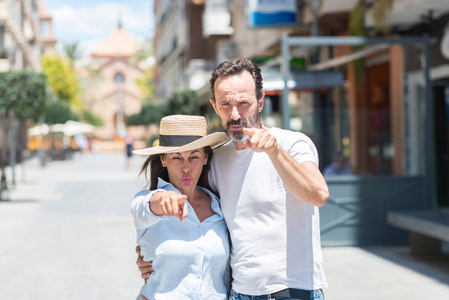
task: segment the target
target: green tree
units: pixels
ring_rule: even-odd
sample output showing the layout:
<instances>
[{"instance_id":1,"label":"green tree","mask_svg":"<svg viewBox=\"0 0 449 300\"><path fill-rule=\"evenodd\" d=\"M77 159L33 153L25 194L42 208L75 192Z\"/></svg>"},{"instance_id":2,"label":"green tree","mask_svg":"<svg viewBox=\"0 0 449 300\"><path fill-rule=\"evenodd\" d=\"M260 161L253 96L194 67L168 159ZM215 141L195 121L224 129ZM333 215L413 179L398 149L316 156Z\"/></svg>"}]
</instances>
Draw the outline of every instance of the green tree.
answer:
<instances>
[{"instance_id":1,"label":"green tree","mask_svg":"<svg viewBox=\"0 0 449 300\"><path fill-rule=\"evenodd\" d=\"M25 122L24 121L28 119L36 119L43 110L46 102L46 83L44 75L28 71L22 71L20 72L6 72L0 73L0 137L3 137L3 141L0 141L0 167L1 171L0 188L0 201L2 197L2 192L6 187L6 177L4 171L6 156L6 150L9 145L7 137L14 121L17 119L21 122L23 128ZM17 135L14 133L12 142L13 150L16 142ZM16 161L14 157L13 163ZM20 139L24 140L22 136Z\"/></svg>"},{"instance_id":2,"label":"green tree","mask_svg":"<svg viewBox=\"0 0 449 300\"><path fill-rule=\"evenodd\" d=\"M44 74L47 76L48 84L51 90L58 100L70 101L76 97L79 91L79 85L76 76L75 72L72 71L67 63L65 63L61 57L57 56L49 56L47 55L42 57L42 65Z\"/></svg>"},{"instance_id":3,"label":"green tree","mask_svg":"<svg viewBox=\"0 0 449 300\"><path fill-rule=\"evenodd\" d=\"M78 42L74 42L72 43L64 43L63 47L66 55L69 60L69 65L72 70L74 62L82 57L81 51Z\"/></svg>"},{"instance_id":4,"label":"green tree","mask_svg":"<svg viewBox=\"0 0 449 300\"><path fill-rule=\"evenodd\" d=\"M69 104L67 102L61 101L52 101L46 106L44 114L44 119L46 123L51 124L58 124L58 123L62 124L68 121L69 120L78 120L78 118L72 111Z\"/></svg>"},{"instance_id":5,"label":"green tree","mask_svg":"<svg viewBox=\"0 0 449 300\"><path fill-rule=\"evenodd\" d=\"M104 124L104 120L97 115L92 112L88 110L84 110L83 113L83 118L82 116L83 121L84 121L94 126L103 126Z\"/></svg>"},{"instance_id":6,"label":"green tree","mask_svg":"<svg viewBox=\"0 0 449 300\"><path fill-rule=\"evenodd\" d=\"M131 58L131 64L135 67L140 67L142 63L145 65L144 69L146 69L142 77L136 78L135 81L144 96L144 99L149 99L153 95L154 91L154 83L153 79L154 69L153 64L151 61L154 56L153 45L152 39L147 39L143 44L141 49Z\"/></svg>"},{"instance_id":7,"label":"green tree","mask_svg":"<svg viewBox=\"0 0 449 300\"><path fill-rule=\"evenodd\" d=\"M129 116L127 116L127 125L132 126L145 125L154 124L158 124L163 116L166 110L165 108L165 104L162 103L156 104L152 102L143 103L142 108L140 112Z\"/></svg>"},{"instance_id":8,"label":"green tree","mask_svg":"<svg viewBox=\"0 0 449 300\"><path fill-rule=\"evenodd\" d=\"M127 125L131 126L155 124L159 124L162 117L168 115L178 114L197 115L199 111L196 101L195 92L192 90L177 90L174 94L167 102L159 103L147 102L143 104L140 112L126 117Z\"/></svg>"},{"instance_id":9,"label":"green tree","mask_svg":"<svg viewBox=\"0 0 449 300\"><path fill-rule=\"evenodd\" d=\"M197 104L196 99L195 91L188 89L183 90L177 90L173 95L168 101L164 111L164 115L180 114L191 115L196 115L200 112Z\"/></svg>"},{"instance_id":10,"label":"green tree","mask_svg":"<svg viewBox=\"0 0 449 300\"><path fill-rule=\"evenodd\" d=\"M70 65L58 56L49 56L47 55L42 58L43 73L47 76L48 85L58 101L67 101L71 105L71 110L77 114L81 114L83 110L83 103L79 96L80 91L80 87L76 73L71 69Z\"/></svg>"},{"instance_id":11,"label":"green tree","mask_svg":"<svg viewBox=\"0 0 449 300\"><path fill-rule=\"evenodd\" d=\"M142 77L139 77L135 79L135 81L140 90L144 96L145 99L149 99L154 93L154 71L152 67L149 68L149 69L145 71Z\"/></svg>"}]
</instances>

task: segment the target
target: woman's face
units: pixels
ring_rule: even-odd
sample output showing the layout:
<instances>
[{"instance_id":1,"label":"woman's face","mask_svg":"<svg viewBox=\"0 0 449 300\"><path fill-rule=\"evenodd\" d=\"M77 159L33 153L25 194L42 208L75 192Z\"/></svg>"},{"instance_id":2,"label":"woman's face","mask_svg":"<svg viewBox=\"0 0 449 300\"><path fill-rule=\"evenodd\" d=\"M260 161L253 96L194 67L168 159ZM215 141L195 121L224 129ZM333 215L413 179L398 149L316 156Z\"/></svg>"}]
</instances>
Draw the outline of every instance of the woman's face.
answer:
<instances>
[{"instance_id":1,"label":"woman's face","mask_svg":"<svg viewBox=\"0 0 449 300\"><path fill-rule=\"evenodd\" d=\"M179 190L181 191L184 189L193 187L196 188L203 167L207 162L208 157L203 148L199 148L201 149L197 149L178 153L168 153L161 156L161 160L162 164L166 166L170 182Z\"/></svg>"}]
</instances>

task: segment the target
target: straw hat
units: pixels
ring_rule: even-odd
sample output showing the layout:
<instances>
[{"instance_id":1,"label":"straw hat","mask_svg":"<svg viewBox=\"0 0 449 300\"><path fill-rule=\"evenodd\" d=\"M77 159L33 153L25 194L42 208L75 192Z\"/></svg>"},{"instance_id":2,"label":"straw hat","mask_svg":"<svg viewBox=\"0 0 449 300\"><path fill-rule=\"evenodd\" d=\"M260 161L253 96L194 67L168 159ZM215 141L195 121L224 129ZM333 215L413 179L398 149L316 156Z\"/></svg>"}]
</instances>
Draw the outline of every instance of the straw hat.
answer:
<instances>
[{"instance_id":1,"label":"straw hat","mask_svg":"<svg viewBox=\"0 0 449 300\"><path fill-rule=\"evenodd\" d=\"M214 133L207 135L207 125L206 120L203 116L180 115L172 115L161 118L159 133L159 145L157 146L133 151L133 153L140 155L151 155L156 154L180 152L192 150L208 146L212 148L216 148L224 144L229 141L229 137L223 132Z\"/></svg>"}]
</instances>

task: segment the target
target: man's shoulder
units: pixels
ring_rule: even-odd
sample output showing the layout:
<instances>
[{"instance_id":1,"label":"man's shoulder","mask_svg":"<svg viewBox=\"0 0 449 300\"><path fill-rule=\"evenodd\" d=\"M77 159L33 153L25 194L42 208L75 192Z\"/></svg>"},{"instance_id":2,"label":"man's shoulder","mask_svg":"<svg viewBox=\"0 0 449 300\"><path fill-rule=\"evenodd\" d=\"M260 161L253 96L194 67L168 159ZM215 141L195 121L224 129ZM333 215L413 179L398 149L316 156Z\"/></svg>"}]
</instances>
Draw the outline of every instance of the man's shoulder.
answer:
<instances>
[{"instance_id":1,"label":"man's shoulder","mask_svg":"<svg viewBox=\"0 0 449 300\"><path fill-rule=\"evenodd\" d=\"M235 147L232 141L233 140L231 140L220 147L213 150L213 153L214 157L226 155L227 154L236 149L235 148Z\"/></svg>"}]
</instances>

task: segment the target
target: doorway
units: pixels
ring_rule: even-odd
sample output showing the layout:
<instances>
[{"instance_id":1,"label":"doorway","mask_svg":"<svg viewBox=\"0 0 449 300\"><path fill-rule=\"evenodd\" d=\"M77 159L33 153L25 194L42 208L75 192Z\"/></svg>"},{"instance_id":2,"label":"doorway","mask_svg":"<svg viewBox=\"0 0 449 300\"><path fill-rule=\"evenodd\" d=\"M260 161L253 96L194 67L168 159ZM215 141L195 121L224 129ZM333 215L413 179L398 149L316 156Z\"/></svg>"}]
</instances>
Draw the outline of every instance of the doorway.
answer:
<instances>
[{"instance_id":1,"label":"doorway","mask_svg":"<svg viewBox=\"0 0 449 300\"><path fill-rule=\"evenodd\" d=\"M435 117L434 122L436 138L435 149L436 180L437 188L437 206L440 208L445 207L449 207L449 84L447 80L444 84L435 84L433 92L435 101L434 106L435 111L434 114Z\"/></svg>"}]
</instances>

